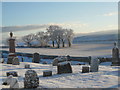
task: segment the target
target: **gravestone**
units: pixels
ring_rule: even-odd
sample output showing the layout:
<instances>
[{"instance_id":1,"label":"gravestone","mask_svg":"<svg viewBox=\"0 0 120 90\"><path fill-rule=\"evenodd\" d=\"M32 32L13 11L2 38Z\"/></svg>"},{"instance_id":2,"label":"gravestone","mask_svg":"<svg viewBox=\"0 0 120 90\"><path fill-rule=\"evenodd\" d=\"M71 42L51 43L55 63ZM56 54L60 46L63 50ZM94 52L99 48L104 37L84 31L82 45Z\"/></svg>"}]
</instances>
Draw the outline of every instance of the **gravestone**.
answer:
<instances>
[{"instance_id":1,"label":"gravestone","mask_svg":"<svg viewBox=\"0 0 120 90\"><path fill-rule=\"evenodd\" d=\"M39 85L39 78L36 72L37 71L32 70L28 70L27 72L26 70L24 81L24 88L37 88Z\"/></svg>"},{"instance_id":2,"label":"gravestone","mask_svg":"<svg viewBox=\"0 0 120 90\"><path fill-rule=\"evenodd\" d=\"M92 58L91 61L90 68L90 72L97 72L99 68L99 59L97 58Z\"/></svg>"},{"instance_id":3,"label":"gravestone","mask_svg":"<svg viewBox=\"0 0 120 90\"><path fill-rule=\"evenodd\" d=\"M31 62L35 63L39 63L40 61L40 57L39 53L34 53L33 56L33 61Z\"/></svg>"},{"instance_id":4,"label":"gravestone","mask_svg":"<svg viewBox=\"0 0 120 90\"><path fill-rule=\"evenodd\" d=\"M7 77L8 76L11 75L15 77L19 76L18 75L16 71L9 71L11 72L6 72Z\"/></svg>"},{"instance_id":5,"label":"gravestone","mask_svg":"<svg viewBox=\"0 0 120 90\"><path fill-rule=\"evenodd\" d=\"M89 71L89 66L83 66L82 69L82 73L88 73Z\"/></svg>"},{"instance_id":6,"label":"gravestone","mask_svg":"<svg viewBox=\"0 0 120 90\"><path fill-rule=\"evenodd\" d=\"M12 64L13 60L15 56L15 54L13 53L9 53L8 57L7 64Z\"/></svg>"},{"instance_id":7,"label":"gravestone","mask_svg":"<svg viewBox=\"0 0 120 90\"><path fill-rule=\"evenodd\" d=\"M58 74L67 73L72 73L72 68L70 63L68 62L62 62L58 64L57 68L57 72Z\"/></svg>"},{"instance_id":8,"label":"gravestone","mask_svg":"<svg viewBox=\"0 0 120 90\"><path fill-rule=\"evenodd\" d=\"M7 64L12 64L12 61L15 56L16 58L15 49L15 38L13 38L13 34L14 33L10 32L10 37L8 41L9 41L9 53L8 57Z\"/></svg>"},{"instance_id":9,"label":"gravestone","mask_svg":"<svg viewBox=\"0 0 120 90\"><path fill-rule=\"evenodd\" d=\"M1 58L0 61L0 63L4 63L5 62L4 58Z\"/></svg>"},{"instance_id":10,"label":"gravestone","mask_svg":"<svg viewBox=\"0 0 120 90\"><path fill-rule=\"evenodd\" d=\"M20 63L18 57L14 57L12 63L12 65L19 65Z\"/></svg>"},{"instance_id":11,"label":"gravestone","mask_svg":"<svg viewBox=\"0 0 120 90\"><path fill-rule=\"evenodd\" d=\"M60 56L56 58L55 57L52 63L53 66L57 66L58 64L58 63L62 62L67 61L67 57L64 57Z\"/></svg>"},{"instance_id":12,"label":"gravestone","mask_svg":"<svg viewBox=\"0 0 120 90\"><path fill-rule=\"evenodd\" d=\"M26 69L30 69L30 65L29 64L25 64L25 67Z\"/></svg>"},{"instance_id":13,"label":"gravestone","mask_svg":"<svg viewBox=\"0 0 120 90\"><path fill-rule=\"evenodd\" d=\"M43 71L43 77L52 76L52 71L48 70L44 70L46 71Z\"/></svg>"},{"instance_id":14,"label":"gravestone","mask_svg":"<svg viewBox=\"0 0 120 90\"><path fill-rule=\"evenodd\" d=\"M114 48L112 50L112 66L120 66L119 51L119 50L117 46L117 45L116 41L114 44Z\"/></svg>"}]
</instances>

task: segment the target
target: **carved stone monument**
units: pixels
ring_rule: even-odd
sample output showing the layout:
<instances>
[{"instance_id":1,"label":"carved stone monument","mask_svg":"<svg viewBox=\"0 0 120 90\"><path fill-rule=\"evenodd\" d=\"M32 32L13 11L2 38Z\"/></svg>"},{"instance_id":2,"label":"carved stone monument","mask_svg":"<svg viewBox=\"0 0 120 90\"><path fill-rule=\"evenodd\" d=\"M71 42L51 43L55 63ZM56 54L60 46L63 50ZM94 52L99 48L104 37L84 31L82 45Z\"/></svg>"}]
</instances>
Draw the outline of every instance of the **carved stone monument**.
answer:
<instances>
[{"instance_id":1,"label":"carved stone monument","mask_svg":"<svg viewBox=\"0 0 120 90\"><path fill-rule=\"evenodd\" d=\"M99 68L99 59L97 58L93 58L91 59L90 72L98 72Z\"/></svg>"},{"instance_id":2,"label":"carved stone monument","mask_svg":"<svg viewBox=\"0 0 120 90\"><path fill-rule=\"evenodd\" d=\"M35 63L39 63L40 61L40 57L39 53L35 53L33 54L33 58L32 62Z\"/></svg>"},{"instance_id":3,"label":"carved stone monument","mask_svg":"<svg viewBox=\"0 0 120 90\"><path fill-rule=\"evenodd\" d=\"M119 50L117 46L117 44L118 43L114 42L114 48L112 50L112 66L120 66L120 61L119 54Z\"/></svg>"},{"instance_id":4,"label":"carved stone monument","mask_svg":"<svg viewBox=\"0 0 120 90\"><path fill-rule=\"evenodd\" d=\"M8 41L9 41L9 54L7 62L7 64L12 64L12 61L15 56L16 58L15 49L15 38L13 38L13 34L14 33L10 32L10 37Z\"/></svg>"}]
</instances>

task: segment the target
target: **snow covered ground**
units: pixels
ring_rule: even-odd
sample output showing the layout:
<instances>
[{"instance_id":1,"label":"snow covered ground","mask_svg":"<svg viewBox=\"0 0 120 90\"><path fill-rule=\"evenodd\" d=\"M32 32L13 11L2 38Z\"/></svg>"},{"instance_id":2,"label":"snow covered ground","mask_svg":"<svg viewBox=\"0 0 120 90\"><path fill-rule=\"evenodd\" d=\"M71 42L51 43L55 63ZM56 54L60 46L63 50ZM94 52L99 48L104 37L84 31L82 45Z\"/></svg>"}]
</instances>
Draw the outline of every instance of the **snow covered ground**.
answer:
<instances>
[{"instance_id":1,"label":"snow covered ground","mask_svg":"<svg viewBox=\"0 0 120 90\"><path fill-rule=\"evenodd\" d=\"M26 64L30 64L31 68L36 71L39 77L39 83L40 81L39 88L118 88L118 78L120 78L120 75L117 73L120 73L120 67L118 66L112 66L100 65L99 68L99 72L82 73L82 65L72 65L72 67L73 73L67 74L57 74L57 67L50 64L40 64L28 62L21 62L20 65L3 64L2 65L3 73L2 71L2 76L0 76L0 79L3 80L6 78L6 72L11 71L17 71L19 76L18 78L19 82L20 88L23 88L24 86L23 78L25 77L25 72L29 69L24 69L24 65ZM43 77L43 71L46 70L52 70L53 72L53 76L47 77ZM2 85L2 88L9 88L9 86Z\"/></svg>"},{"instance_id":2,"label":"snow covered ground","mask_svg":"<svg viewBox=\"0 0 120 90\"><path fill-rule=\"evenodd\" d=\"M23 88L24 87L24 83L23 79L25 76L25 72L29 69L24 69L24 65L26 64L30 64L31 68L36 71L39 77L39 83L40 81L39 88L118 88L118 82L118 78L120 78L120 74L117 73L120 73L120 66L110 66L111 64L111 62L109 62L101 63L99 67L99 72L81 73L82 71L82 66L84 65L74 65L82 62L73 61L71 62L72 66L73 73L65 74L57 74L57 68L56 66L52 66L51 63L54 60L42 60L43 63L45 61L49 64L44 64L40 63L40 64L35 63L31 63L32 58L24 57L26 61L24 62L20 62L20 65L1 64L0 64L2 68L0 69L2 72L0 75L0 79L1 81L5 79L6 77L6 72L11 71L17 71L19 76L18 78L19 82L20 88ZM88 56L107 57L111 57L111 51L113 47L113 45L111 44L78 44L74 45L70 48L50 49L52 48L17 48L16 51L19 52L28 53L32 53L39 52L40 54L49 55L61 55L79 56L83 57L84 56ZM52 70L53 74L52 76L48 77L43 77L43 71L46 70ZM1 87L5 88L9 88L9 86L2 85ZM3 50L8 50L7 48L3 48ZM21 58L20 56L19 59Z\"/></svg>"},{"instance_id":3,"label":"snow covered ground","mask_svg":"<svg viewBox=\"0 0 120 90\"><path fill-rule=\"evenodd\" d=\"M71 48L62 48L58 49L48 48L16 48L16 52L22 52L29 53L33 53L37 52L44 55L56 55L63 56L67 55L74 56L79 56L77 57L82 56L80 57L87 56L111 56L112 48L113 48L113 44L73 44ZM3 50L7 50L8 52L8 48L2 48Z\"/></svg>"}]
</instances>

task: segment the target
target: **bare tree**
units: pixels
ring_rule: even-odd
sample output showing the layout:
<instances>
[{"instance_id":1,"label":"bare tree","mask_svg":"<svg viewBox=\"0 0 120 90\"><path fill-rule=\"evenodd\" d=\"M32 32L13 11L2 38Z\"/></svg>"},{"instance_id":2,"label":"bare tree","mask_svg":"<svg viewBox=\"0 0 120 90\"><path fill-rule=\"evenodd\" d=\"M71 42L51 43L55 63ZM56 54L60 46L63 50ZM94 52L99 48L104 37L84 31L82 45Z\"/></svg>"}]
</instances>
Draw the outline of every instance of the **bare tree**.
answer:
<instances>
[{"instance_id":1,"label":"bare tree","mask_svg":"<svg viewBox=\"0 0 120 90\"><path fill-rule=\"evenodd\" d=\"M23 36L22 39L27 45L27 46L31 46L31 43L34 39L34 34L28 34L30 35Z\"/></svg>"},{"instance_id":2,"label":"bare tree","mask_svg":"<svg viewBox=\"0 0 120 90\"><path fill-rule=\"evenodd\" d=\"M42 32L38 32L35 36L35 39L39 41L40 42L40 46L47 46L49 41L49 37L47 32L46 32L40 31Z\"/></svg>"},{"instance_id":3,"label":"bare tree","mask_svg":"<svg viewBox=\"0 0 120 90\"><path fill-rule=\"evenodd\" d=\"M72 43L73 36L74 34L72 29L66 29L65 32L66 38L68 42L68 46L71 47Z\"/></svg>"},{"instance_id":4,"label":"bare tree","mask_svg":"<svg viewBox=\"0 0 120 90\"><path fill-rule=\"evenodd\" d=\"M47 31L49 36L51 41L52 41L52 45L54 48L55 44L54 46L56 39L57 36L56 35L56 30L61 29L62 28L57 25L51 25L46 29Z\"/></svg>"}]
</instances>

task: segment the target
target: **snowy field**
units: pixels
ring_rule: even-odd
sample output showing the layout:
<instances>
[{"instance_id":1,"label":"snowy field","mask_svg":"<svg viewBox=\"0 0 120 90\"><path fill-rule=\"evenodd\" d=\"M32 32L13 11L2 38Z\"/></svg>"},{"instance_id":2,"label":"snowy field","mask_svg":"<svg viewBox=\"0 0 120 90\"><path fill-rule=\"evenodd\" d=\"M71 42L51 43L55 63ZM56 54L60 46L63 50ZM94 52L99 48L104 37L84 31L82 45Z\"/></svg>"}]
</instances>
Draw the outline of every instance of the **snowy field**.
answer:
<instances>
[{"instance_id":1,"label":"snowy field","mask_svg":"<svg viewBox=\"0 0 120 90\"><path fill-rule=\"evenodd\" d=\"M11 71L17 71L19 76L18 77L19 84L21 89L22 88L24 87L24 83L23 79L25 76L25 72L29 69L24 69L24 65L27 63L28 64L30 64L31 68L36 71L39 77L39 88L118 88L118 79L120 76L117 74L120 73L120 67L116 66L110 67L112 66L100 65L99 68L99 72L82 73L82 65L72 65L72 67L73 73L67 74L57 74L57 67L55 66L50 65L52 64L47 65L39 64L28 62L21 62L20 65L3 64L2 67L3 68L2 77L0 75L0 79L3 79L3 81L6 77L6 72ZM43 71L46 70L52 70L53 72L53 76L47 77L43 77ZM2 85L3 88L9 88L9 86ZM118 71L119 69L119 73Z\"/></svg>"},{"instance_id":2,"label":"snowy field","mask_svg":"<svg viewBox=\"0 0 120 90\"><path fill-rule=\"evenodd\" d=\"M82 71L82 65L74 65L78 63L79 62L71 61L73 73L67 74L57 74L57 67L51 65L52 60L47 60L45 61L49 63L47 64L43 64L41 63L39 64L28 62L32 60L32 58L27 58L26 56L25 60L27 61L23 62L20 62L20 65L18 65L2 64L2 70L1 68L2 74L1 72L0 79L1 81L5 79L6 77L6 72L11 71L17 71L19 76L18 77L20 88L22 88L24 87L24 83L23 79L25 76L25 72L29 69L24 69L24 65L26 64L30 64L31 68L32 69L36 71L39 77L39 83L40 81L39 88L118 88L118 78L120 78L120 75L117 73L120 73L120 66L110 66L111 64L110 62L102 63L100 64L99 68L99 72L81 73ZM63 55L78 56L82 56L80 57L87 56L92 56L103 57L103 56L107 57L111 57L111 53L113 46L112 44L77 44L75 45L74 45L70 48L50 49L52 48L17 48L16 50L17 52L32 53L39 52L40 54L49 55ZM53 74L52 76L48 77L43 77L43 71L46 70L52 70ZM9 88L9 86L2 85L1 87L5 88ZM8 50L7 48L3 48L3 50ZM20 58L22 57L17 57Z\"/></svg>"},{"instance_id":3,"label":"snowy field","mask_svg":"<svg viewBox=\"0 0 120 90\"><path fill-rule=\"evenodd\" d=\"M40 54L47 55L58 55L62 56L65 55L76 56L80 57L79 56L83 57L84 56L111 56L112 48L113 48L113 44L73 44L71 48L62 48L58 49L46 48L18 48L17 47L16 52L19 52L32 53L39 52ZM7 50L8 52L8 48L3 48L3 50Z\"/></svg>"}]
</instances>

